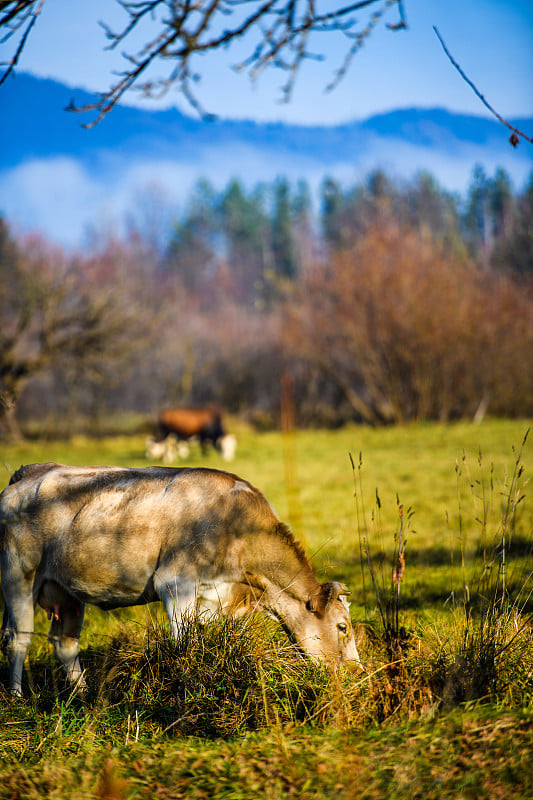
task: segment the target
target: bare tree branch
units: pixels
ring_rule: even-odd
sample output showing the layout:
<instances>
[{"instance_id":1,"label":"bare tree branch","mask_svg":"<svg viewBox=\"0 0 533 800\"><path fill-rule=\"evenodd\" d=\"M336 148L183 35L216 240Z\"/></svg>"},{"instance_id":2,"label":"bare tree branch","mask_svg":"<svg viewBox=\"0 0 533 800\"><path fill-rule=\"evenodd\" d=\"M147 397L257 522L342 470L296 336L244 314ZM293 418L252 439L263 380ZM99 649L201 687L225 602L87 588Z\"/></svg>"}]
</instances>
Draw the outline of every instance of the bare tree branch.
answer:
<instances>
[{"instance_id":1,"label":"bare tree branch","mask_svg":"<svg viewBox=\"0 0 533 800\"><path fill-rule=\"evenodd\" d=\"M132 33L155 21L160 30L136 54L122 53L127 65L107 91L100 93L96 102L77 107L72 101L68 110L83 112L96 112L95 118L83 127L90 128L103 119L121 99L126 91L135 88L148 98L160 98L174 85L201 115L208 116L199 102L194 86L200 78L191 65L196 57L229 46L255 29L259 37L249 56L234 67L238 71L246 71L253 79L270 66L284 71L289 74L281 89L283 101L290 100L301 65L308 59L323 59L322 55L310 49L311 34L336 32L344 35L349 43L346 54L325 90L332 91L345 76L355 55L390 8L394 5L398 12L398 22L386 24L391 31L407 28L404 0L359 0L320 14L316 7L316 0L117 0L129 19L118 33L101 23L109 42L108 49L114 49L128 41ZM6 69L0 76L0 85L4 82L18 63L33 27L43 8L45 0L0 0L0 28L7 31L0 43L19 36L12 58L0 65ZM510 142L515 147L522 138L531 143L533 139L509 123L491 106L452 56L437 28L433 28L449 60L488 110L511 131ZM160 62L173 64L166 77L140 82L148 68ZM376 9L364 25L353 14L368 11L372 5Z\"/></svg>"},{"instance_id":2,"label":"bare tree branch","mask_svg":"<svg viewBox=\"0 0 533 800\"><path fill-rule=\"evenodd\" d=\"M338 70L334 80L327 86L327 91L333 90L344 77L350 66L354 56L363 45L386 11L389 4L385 4L373 15L365 28L359 33L355 35L355 42L349 50L340 69ZM399 30L406 27L403 11L400 2L400 13L401 17L400 22L395 25L387 26L392 30Z\"/></svg>"},{"instance_id":3,"label":"bare tree branch","mask_svg":"<svg viewBox=\"0 0 533 800\"><path fill-rule=\"evenodd\" d=\"M107 91L100 93L96 102L77 107L73 102L68 108L73 111L96 112L95 118L83 127L91 127L99 122L120 100L126 91L134 87L146 97L155 98L164 95L172 86L176 87L199 113L204 114L195 89L199 77L194 68L197 57L230 46L246 35L252 42L250 55L234 67L255 78L267 67L277 68L289 74L281 88L283 101L290 99L300 67L307 59L322 59L321 55L312 52L310 43L311 35L339 33L348 41L347 54L327 89L333 89L345 75L354 55L384 15L394 7L398 9L399 21L388 26L392 31L406 28L403 0L359 0L323 13L318 12L316 0L116 0L128 17L122 29L115 31L103 24L109 50L130 43L132 35L157 26L156 36L146 33L144 45L135 53L124 52L125 68ZM5 80L17 64L28 37L45 0L17 0L5 3L1 2L0 28L8 28L6 39L20 34L16 51L0 81ZM171 63L167 77L142 80L151 66ZM354 14L366 14L371 7L377 9L368 22L360 21Z\"/></svg>"},{"instance_id":4,"label":"bare tree branch","mask_svg":"<svg viewBox=\"0 0 533 800\"><path fill-rule=\"evenodd\" d=\"M519 142L519 136L533 144L533 139L528 136L505 120L488 102L485 98L479 91L475 85L468 77L460 66L452 56L436 26L432 26L440 42L443 49L452 64L457 70L461 76L472 89L476 95L490 112L504 125L512 131L510 138L510 143L514 148Z\"/></svg>"},{"instance_id":5,"label":"bare tree branch","mask_svg":"<svg viewBox=\"0 0 533 800\"><path fill-rule=\"evenodd\" d=\"M7 33L0 41L2 44L14 35L22 28L22 33L18 45L12 58L7 63L0 63L0 67L7 67L4 73L0 78L0 85L4 82L11 73L16 65L26 44L27 40L36 21L42 10L45 0L17 0L14 2L0 3L0 8L5 11L4 15L0 17L0 28L7 28Z\"/></svg>"}]
</instances>

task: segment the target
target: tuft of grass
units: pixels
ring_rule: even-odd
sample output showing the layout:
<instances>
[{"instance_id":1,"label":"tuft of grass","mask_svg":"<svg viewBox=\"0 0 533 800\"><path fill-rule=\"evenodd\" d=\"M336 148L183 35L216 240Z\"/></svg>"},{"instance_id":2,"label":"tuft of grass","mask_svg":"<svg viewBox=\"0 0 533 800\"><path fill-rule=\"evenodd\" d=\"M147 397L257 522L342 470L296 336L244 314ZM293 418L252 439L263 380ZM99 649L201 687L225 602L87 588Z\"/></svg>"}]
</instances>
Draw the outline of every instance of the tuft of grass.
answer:
<instances>
[{"instance_id":1,"label":"tuft of grass","mask_svg":"<svg viewBox=\"0 0 533 800\"><path fill-rule=\"evenodd\" d=\"M496 705L524 708L533 707L533 633L530 621L516 616L512 608L507 608L499 613L497 618L487 625L481 619L467 622L464 617L456 615L456 624L450 627L449 638L434 654L430 661L432 665L434 686L441 696L444 709L471 702L490 702Z\"/></svg>"},{"instance_id":2,"label":"tuft of grass","mask_svg":"<svg viewBox=\"0 0 533 800\"><path fill-rule=\"evenodd\" d=\"M533 594L533 531L527 528L529 517L523 513L527 482L522 458L528 435L527 431L517 453L513 447L514 463L511 473L504 471L503 481L498 481L492 464L488 480L479 455L479 477L473 478L465 456L461 467L456 467L458 479L458 532L462 585L462 604L458 604L453 587L448 599L451 603L451 620L440 619L450 632L446 641L437 635L439 645L435 651L421 646L424 633L417 636L400 621L401 588L406 562L403 506L397 501L400 523L394 538L392 558L386 559L381 520L381 502L378 492L371 514L372 527L368 525L363 498L360 455L357 469L351 456L363 582L372 587L378 612L374 619L374 636L383 643L385 663L382 668L389 681L375 694L374 715L379 722L406 709L409 716L440 706L449 708L464 702L485 701L517 703L519 708L529 706L533 693L533 618L530 613ZM463 523L463 477L470 493L479 537L474 549L467 547L466 527ZM369 551L369 535L378 546L377 555ZM417 641L419 653L424 649L424 661L411 652ZM521 545L518 551L511 546L518 539ZM453 547L449 556L452 566L455 558ZM406 520L408 526L413 513L409 509Z\"/></svg>"},{"instance_id":3,"label":"tuft of grass","mask_svg":"<svg viewBox=\"0 0 533 800\"><path fill-rule=\"evenodd\" d=\"M179 637L175 641L164 626L153 623L142 638L127 636L113 639L106 647L92 652L89 674L93 707L103 709L120 709L123 719L128 716L126 738L134 737L134 728L148 726L158 737L197 736L212 739L226 739L272 728L329 727L342 730L361 730L390 718L408 719L433 713L439 700L434 694L423 668L423 658L414 649L407 657L390 662L386 639L367 625L365 636L366 673L312 663L286 642L277 625L257 615L247 620L194 614L185 617Z\"/></svg>"},{"instance_id":4,"label":"tuft of grass","mask_svg":"<svg viewBox=\"0 0 533 800\"><path fill-rule=\"evenodd\" d=\"M323 668L312 664L278 636L267 619L255 616L244 620L195 613L184 616L179 637L175 641L166 628L154 622L148 628L143 638L115 638L104 651L94 655L90 673L94 692L99 703L124 706L157 725L161 733L227 738L278 723L289 724L309 720L327 682L327 673Z\"/></svg>"},{"instance_id":5,"label":"tuft of grass","mask_svg":"<svg viewBox=\"0 0 533 800\"><path fill-rule=\"evenodd\" d=\"M463 540L460 536L463 574L463 603L456 611L456 626L446 654L441 653L444 705L467 701L518 699L523 703L526 696L533 697L533 663L531 601L533 594L533 530L521 540L528 543L526 557L513 561L512 545L522 525L521 511L525 497L525 473L522 457L529 430L516 454L511 475L505 474L502 484L497 485L492 468L488 483L484 478L473 480L469 471L465 472L470 487L480 533L472 577L468 580L465 566Z\"/></svg>"}]
</instances>

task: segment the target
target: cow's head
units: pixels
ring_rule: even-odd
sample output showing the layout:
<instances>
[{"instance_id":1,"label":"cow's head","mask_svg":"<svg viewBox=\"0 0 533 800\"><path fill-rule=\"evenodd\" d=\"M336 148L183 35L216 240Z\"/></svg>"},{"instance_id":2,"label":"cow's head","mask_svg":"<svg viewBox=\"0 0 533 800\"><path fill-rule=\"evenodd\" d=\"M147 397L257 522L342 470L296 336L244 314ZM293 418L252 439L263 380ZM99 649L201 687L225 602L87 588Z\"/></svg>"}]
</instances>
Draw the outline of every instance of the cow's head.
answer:
<instances>
[{"instance_id":1,"label":"cow's head","mask_svg":"<svg viewBox=\"0 0 533 800\"><path fill-rule=\"evenodd\" d=\"M305 599L290 591L278 589L260 576L248 574L246 583L236 584L232 587L232 602L225 610L238 616L255 611L260 611L281 622L288 635L312 661L344 665L364 671L355 642L347 598L350 593L346 586L337 582L332 582L321 584L316 583L310 595Z\"/></svg>"},{"instance_id":2,"label":"cow's head","mask_svg":"<svg viewBox=\"0 0 533 800\"><path fill-rule=\"evenodd\" d=\"M337 582L323 583L317 592L310 597L306 604L306 613L301 617L298 629L294 631L298 643L311 659L318 661L325 661L336 664L350 665L363 669L356 646L349 611L349 605L347 599L349 592L343 584Z\"/></svg>"}]
</instances>

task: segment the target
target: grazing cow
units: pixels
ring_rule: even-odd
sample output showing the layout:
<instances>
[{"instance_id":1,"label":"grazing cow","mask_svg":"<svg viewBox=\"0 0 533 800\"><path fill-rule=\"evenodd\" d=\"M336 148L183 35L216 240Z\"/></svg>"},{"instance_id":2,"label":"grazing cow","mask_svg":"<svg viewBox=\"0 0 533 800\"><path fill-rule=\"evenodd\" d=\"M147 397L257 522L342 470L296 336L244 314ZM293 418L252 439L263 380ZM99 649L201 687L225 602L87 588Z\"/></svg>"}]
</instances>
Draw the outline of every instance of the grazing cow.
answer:
<instances>
[{"instance_id":1,"label":"grazing cow","mask_svg":"<svg viewBox=\"0 0 533 800\"><path fill-rule=\"evenodd\" d=\"M162 441L172 434L182 441L189 441L193 439L198 439L204 455L210 443L220 452L226 460L231 460L234 456L236 441L233 436L229 442L222 421L222 414L214 405L201 408L171 408L162 410L159 415L158 424L158 440Z\"/></svg>"},{"instance_id":2,"label":"grazing cow","mask_svg":"<svg viewBox=\"0 0 533 800\"><path fill-rule=\"evenodd\" d=\"M303 551L286 524L280 521L262 493L245 480L227 472L201 468L148 467L140 470L117 467L77 467L47 463L21 467L12 477L9 485L0 495L0 570L6 606L4 616L12 695L20 695L23 665L34 628L34 607L38 603L52 619L49 636L71 683L83 689L85 684L78 657L78 646L86 603L106 609L144 604L159 600L163 603L174 635L178 636L182 614L196 607L240 615L256 608L279 620L292 638L311 659L360 665L346 600L347 589L337 582L319 584Z\"/></svg>"}]
</instances>

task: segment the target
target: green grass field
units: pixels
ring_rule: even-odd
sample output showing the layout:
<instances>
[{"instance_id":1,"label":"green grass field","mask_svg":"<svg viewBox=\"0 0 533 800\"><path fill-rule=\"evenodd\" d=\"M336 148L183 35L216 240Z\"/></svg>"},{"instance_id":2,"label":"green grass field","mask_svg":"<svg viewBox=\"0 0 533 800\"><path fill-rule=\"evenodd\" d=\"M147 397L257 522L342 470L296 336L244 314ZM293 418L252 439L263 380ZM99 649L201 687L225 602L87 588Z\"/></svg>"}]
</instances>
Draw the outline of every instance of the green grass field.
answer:
<instances>
[{"instance_id":1,"label":"green grass field","mask_svg":"<svg viewBox=\"0 0 533 800\"><path fill-rule=\"evenodd\" d=\"M47 620L38 610L24 701L12 701L0 688L0 798L292 798L533 797L533 640L532 636L533 486L529 478L533 461L533 433L524 444L529 421L485 420L480 426L421 424L378 430L355 426L333 431L299 431L291 435L255 432L234 420L239 446L231 469L258 486L303 542L321 579L340 579L352 588L352 616L367 675L339 674L309 665L293 652L273 623L192 620L187 642L169 642L156 607L108 613L89 607L80 646L82 664L90 668L88 700L69 696L46 639ZM0 488L21 463L48 461L75 464L145 465L143 434L26 442L0 449ZM391 572L401 524L405 548L405 575L400 587L399 626L406 631L391 642L383 634L376 593L364 548L366 542L375 585L383 610L391 600ZM194 449L186 463L224 468L216 453L204 458ZM8 666L1 659L0 684L6 686Z\"/></svg>"}]
</instances>

